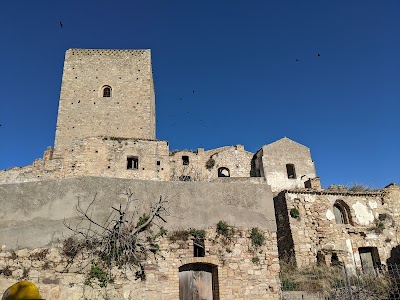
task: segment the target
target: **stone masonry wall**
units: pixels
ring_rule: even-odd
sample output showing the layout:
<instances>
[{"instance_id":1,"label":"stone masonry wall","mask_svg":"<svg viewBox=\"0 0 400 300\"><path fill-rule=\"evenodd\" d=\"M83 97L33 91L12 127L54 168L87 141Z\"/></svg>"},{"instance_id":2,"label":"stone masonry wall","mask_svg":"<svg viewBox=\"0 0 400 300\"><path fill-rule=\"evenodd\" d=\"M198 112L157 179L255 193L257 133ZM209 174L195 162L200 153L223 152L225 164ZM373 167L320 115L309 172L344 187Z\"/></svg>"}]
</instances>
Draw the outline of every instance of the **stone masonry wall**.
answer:
<instances>
[{"instance_id":1,"label":"stone masonry wall","mask_svg":"<svg viewBox=\"0 0 400 300\"><path fill-rule=\"evenodd\" d=\"M262 165L264 175L268 184L269 184L274 192L278 192L285 189L300 188L304 188L304 184L308 179L316 177L316 173L314 163L311 158L310 149L298 143L287 138L283 138L275 142L262 147L262 157L258 156L262 161L259 165ZM296 178L288 178L286 167L286 164L293 164L295 168Z\"/></svg>"},{"instance_id":2,"label":"stone masonry wall","mask_svg":"<svg viewBox=\"0 0 400 300\"><path fill-rule=\"evenodd\" d=\"M135 279L136 269L122 271L117 269L113 269L114 281L103 288L94 283L92 287L84 284L90 261L82 261L75 259L74 264L63 254L61 247L13 250L3 249L0 253L0 290L4 291L9 286L22 279L31 281L39 287L42 297L49 300L68 299L135 299L174 300L179 299L179 267L189 264L201 263L213 266L217 271L214 281L216 285L216 299L225 300L254 299L279 299L279 266L275 233L268 231L263 232L267 242L262 247L255 247L250 238L250 228L235 228L233 237L228 239L217 234L215 227L206 229L205 246L205 257L193 257L193 240L180 240L172 241L167 238L163 238L159 241L160 249L159 253L148 258L144 268L147 279L143 281ZM81 267L87 263L86 269Z\"/></svg>"},{"instance_id":3,"label":"stone masonry wall","mask_svg":"<svg viewBox=\"0 0 400 300\"><path fill-rule=\"evenodd\" d=\"M212 181L218 178L218 168L226 168L225 174L229 171L230 177L243 178L249 178L250 176L252 153L245 151L243 145L237 145L235 146L230 146L204 151L204 149L199 149L195 152L186 150L182 151L172 152L170 157L171 175L171 180L180 180L180 176L190 176L190 180L197 181ZM184 165L182 156L187 156L189 159L189 165ZM208 169L206 166L207 162L211 159L214 161L214 165Z\"/></svg>"},{"instance_id":4,"label":"stone masonry wall","mask_svg":"<svg viewBox=\"0 0 400 300\"><path fill-rule=\"evenodd\" d=\"M169 180L169 152L168 143L165 141L141 140L134 139L107 137L100 137L96 138L91 138L74 140L73 144L69 153L64 154L63 165L63 178L67 178L85 176L95 176L136 179L149 180L161 180L165 181ZM134 157L138 159L138 164L137 168L127 168L127 157Z\"/></svg>"},{"instance_id":5,"label":"stone masonry wall","mask_svg":"<svg viewBox=\"0 0 400 300\"><path fill-rule=\"evenodd\" d=\"M71 49L66 52L58 114L55 144L55 156L62 156L64 152L70 150L73 140L77 139L102 135L109 136L129 138L155 139L155 97L152 72L150 50L106 50L84 49ZM111 97L103 97L103 86L111 86Z\"/></svg>"},{"instance_id":6,"label":"stone masonry wall","mask_svg":"<svg viewBox=\"0 0 400 300\"><path fill-rule=\"evenodd\" d=\"M380 260L383 264L391 257L392 251L399 243L398 227L399 217L392 214L393 210L387 203L392 201L384 192L346 193L322 192L315 192L304 190L281 192L274 200L278 227L278 242L281 258L292 251L298 266L305 266L317 262L317 254L325 256L326 263L330 264L332 254L336 253L341 261L354 268L362 268L359 253L359 247L376 247L379 253ZM350 220L349 224L336 224L335 217L333 211L333 205L340 200L348 206ZM296 209L299 213L298 217L291 216L291 209Z\"/></svg>"}]
</instances>

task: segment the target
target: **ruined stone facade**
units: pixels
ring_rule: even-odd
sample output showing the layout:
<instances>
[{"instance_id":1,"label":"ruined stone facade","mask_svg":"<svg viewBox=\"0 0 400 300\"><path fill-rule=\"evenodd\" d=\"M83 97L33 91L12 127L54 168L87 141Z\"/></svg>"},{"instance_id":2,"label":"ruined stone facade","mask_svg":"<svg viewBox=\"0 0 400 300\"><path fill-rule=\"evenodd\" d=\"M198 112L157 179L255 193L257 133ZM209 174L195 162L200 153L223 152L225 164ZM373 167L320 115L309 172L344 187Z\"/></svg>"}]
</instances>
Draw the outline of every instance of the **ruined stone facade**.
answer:
<instances>
[{"instance_id":1,"label":"ruined stone facade","mask_svg":"<svg viewBox=\"0 0 400 300\"><path fill-rule=\"evenodd\" d=\"M193 257L193 240L183 240L171 241L166 238L159 240L160 250L157 256L149 257L145 267L146 280L138 280L134 270L125 270L113 269L115 281L100 289L95 283L92 287L84 284L87 275L84 271L90 267L90 261L76 260L71 264L63 253L61 248L39 248L30 250L4 251L0 252L0 270L7 270L7 276L0 276L0 287L6 287L23 278L39 285L42 297L53 300L64 299L155 299L173 300L190 298L180 298L180 289L182 289L182 279L193 265L204 269L203 273L210 274L208 279L215 288L212 292L214 299L278 299L279 293L279 284L277 275L279 271L279 265L276 242L269 243L259 248L252 247L248 228L236 228L235 233L231 240L221 242L221 237L216 234L215 228L209 228L206 234L207 238L205 242L205 257ZM274 233L266 231L265 236L268 240L275 241L276 237ZM206 299L206 295L199 295Z\"/></svg>"},{"instance_id":2,"label":"ruined stone facade","mask_svg":"<svg viewBox=\"0 0 400 300\"><path fill-rule=\"evenodd\" d=\"M278 230L278 241L280 258L285 260L290 259L294 260L299 267L317 263L321 263L329 265L344 264L353 271L359 270L369 272L379 268L383 265L389 264L400 263L400 257L398 252L400 235L399 234L399 204L400 187L392 184L380 191L355 191L341 190L301 189L285 190L278 194L274 199Z\"/></svg>"},{"instance_id":3,"label":"ruined stone facade","mask_svg":"<svg viewBox=\"0 0 400 300\"><path fill-rule=\"evenodd\" d=\"M0 276L0 289L10 284L28 270L25 277L43 286L47 299L78 299L86 288L88 299L98 299L99 292L82 285L82 278L68 273L60 274L64 262L58 255L55 246L64 233L63 219L72 219L77 198L89 200L97 194L102 201L97 210L107 216L107 210L120 200L114 196L129 187L134 187L139 199L162 195L172 197L171 209L175 217L168 220L169 231L184 228L206 228L205 257L193 257L193 241L177 244L164 239L160 243L163 260L149 260L147 282L133 282L131 273L126 281L120 280L109 290L111 296L126 299L179 299L180 272L188 265L208 266L213 277L213 299L279 299L278 252L281 259L293 259L299 267L315 263L336 264L345 263L351 270L377 268L383 263L395 262L399 244L400 189L395 183L379 191L322 190L309 149L287 137L261 147L256 153L247 152L242 144L211 149L170 151L168 142L155 139L155 98L150 50L107 50L69 49L66 54L60 99L54 148L49 147L32 165L0 171L0 204L2 208L0 222L0 243L4 248L0 255L0 269L6 267L12 271L8 277ZM41 262L34 262L24 249L19 251L14 259L9 249L37 248L47 246L51 255L46 257L54 267L44 270ZM229 245L219 243L212 228L221 219L236 227L235 236ZM248 233L254 227L263 229L267 244L256 251L249 242Z\"/></svg>"}]
</instances>

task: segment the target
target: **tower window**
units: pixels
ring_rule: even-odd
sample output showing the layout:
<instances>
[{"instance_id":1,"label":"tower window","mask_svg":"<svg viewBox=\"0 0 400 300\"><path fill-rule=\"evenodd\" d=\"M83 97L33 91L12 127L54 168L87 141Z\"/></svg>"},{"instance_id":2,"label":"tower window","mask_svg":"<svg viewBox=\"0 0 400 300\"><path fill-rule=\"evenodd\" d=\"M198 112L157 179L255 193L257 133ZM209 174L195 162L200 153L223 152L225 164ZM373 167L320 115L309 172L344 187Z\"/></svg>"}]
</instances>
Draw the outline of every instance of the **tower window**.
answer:
<instances>
[{"instance_id":1,"label":"tower window","mask_svg":"<svg viewBox=\"0 0 400 300\"><path fill-rule=\"evenodd\" d=\"M127 167L128 171L130 169L136 169L136 171L139 167L139 164L138 157L134 156L128 156L127 159Z\"/></svg>"},{"instance_id":2,"label":"tower window","mask_svg":"<svg viewBox=\"0 0 400 300\"><path fill-rule=\"evenodd\" d=\"M287 175L289 179L296 179L295 166L292 164L286 164Z\"/></svg>"},{"instance_id":3,"label":"tower window","mask_svg":"<svg viewBox=\"0 0 400 300\"><path fill-rule=\"evenodd\" d=\"M109 86L104 86L103 89L103 97L111 97L111 87Z\"/></svg>"},{"instance_id":4,"label":"tower window","mask_svg":"<svg viewBox=\"0 0 400 300\"><path fill-rule=\"evenodd\" d=\"M189 156L182 156L182 164L185 165L189 165Z\"/></svg>"}]
</instances>

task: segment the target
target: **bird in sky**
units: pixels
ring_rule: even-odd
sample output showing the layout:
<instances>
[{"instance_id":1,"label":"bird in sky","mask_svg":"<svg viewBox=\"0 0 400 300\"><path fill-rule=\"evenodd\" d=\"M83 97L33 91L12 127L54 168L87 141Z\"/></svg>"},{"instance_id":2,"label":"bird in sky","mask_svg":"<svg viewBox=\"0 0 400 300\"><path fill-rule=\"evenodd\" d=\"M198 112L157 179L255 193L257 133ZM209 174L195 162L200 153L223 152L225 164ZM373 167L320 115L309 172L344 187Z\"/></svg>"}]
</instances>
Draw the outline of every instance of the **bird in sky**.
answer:
<instances>
[{"instance_id":1,"label":"bird in sky","mask_svg":"<svg viewBox=\"0 0 400 300\"><path fill-rule=\"evenodd\" d=\"M319 52L318 54L318 58L320 56Z\"/></svg>"},{"instance_id":2,"label":"bird in sky","mask_svg":"<svg viewBox=\"0 0 400 300\"><path fill-rule=\"evenodd\" d=\"M59 23L61 28L63 28L63 23L60 21Z\"/></svg>"},{"instance_id":3,"label":"bird in sky","mask_svg":"<svg viewBox=\"0 0 400 300\"><path fill-rule=\"evenodd\" d=\"M296 59L297 62L300 60Z\"/></svg>"},{"instance_id":4,"label":"bird in sky","mask_svg":"<svg viewBox=\"0 0 400 300\"><path fill-rule=\"evenodd\" d=\"M195 91L193 89L193 93L195 93Z\"/></svg>"}]
</instances>

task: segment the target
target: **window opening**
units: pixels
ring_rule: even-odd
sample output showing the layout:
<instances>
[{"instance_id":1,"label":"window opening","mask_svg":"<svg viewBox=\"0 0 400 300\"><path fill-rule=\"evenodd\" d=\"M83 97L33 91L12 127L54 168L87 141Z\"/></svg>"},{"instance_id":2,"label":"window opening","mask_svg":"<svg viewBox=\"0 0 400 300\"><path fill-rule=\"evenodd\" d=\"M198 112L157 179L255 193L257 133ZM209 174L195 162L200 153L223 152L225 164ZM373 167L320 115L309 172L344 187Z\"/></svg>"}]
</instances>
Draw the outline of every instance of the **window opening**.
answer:
<instances>
[{"instance_id":1,"label":"window opening","mask_svg":"<svg viewBox=\"0 0 400 300\"><path fill-rule=\"evenodd\" d=\"M203 257L205 256L205 252L204 239L194 239L193 241L194 253L194 257Z\"/></svg>"},{"instance_id":2,"label":"window opening","mask_svg":"<svg viewBox=\"0 0 400 300\"><path fill-rule=\"evenodd\" d=\"M160 163L162 162L158 161L156 163L157 166L160 166Z\"/></svg>"},{"instance_id":3,"label":"window opening","mask_svg":"<svg viewBox=\"0 0 400 300\"><path fill-rule=\"evenodd\" d=\"M218 177L230 177L230 170L228 168L224 167L220 167L219 169L218 167Z\"/></svg>"},{"instance_id":4,"label":"window opening","mask_svg":"<svg viewBox=\"0 0 400 300\"><path fill-rule=\"evenodd\" d=\"M191 181L191 176L183 175L182 174L179 178L180 181Z\"/></svg>"},{"instance_id":5,"label":"window opening","mask_svg":"<svg viewBox=\"0 0 400 300\"><path fill-rule=\"evenodd\" d=\"M332 253L331 260L331 265L333 266L337 266L341 264L339 260L339 258L337 254L338 253L333 252L335 253Z\"/></svg>"},{"instance_id":6,"label":"window opening","mask_svg":"<svg viewBox=\"0 0 400 300\"><path fill-rule=\"evenodd\" d=\"M139 164L138 157L134 156L129 156L131 157L127 157L127 169L137 169L139 168Z\"/></svg>"},{"instance_id":7,"label":"window opening","mask_svg":"<svg viewBox=\"0 0 400 300\"><path fill-rule=\"evenodd\" d=\"M290 179L296 179L295 166L292 164L286 164L286 168L288 177Z\"/></svg>"},{"instance_id":8,"label":"window opening","mask_svg":"<svg viewBox=\"0 0 400 300\"><path fill-rule=\"evenodd\" d=\"M344 201L340 200L337 200L333 207L333 214L334 212L335 220L336 224L351 224L350 213L349 209L347 205Z\"/></svg>"},{"instance_id":9,"label":"window opening","mask_svg":"<svg viewBox=\"0 0 400 300\"><path fill-rule=\"evenodd\" d=\"M103 97L111 97L111 87L107 86L103 87Z\"/></svg>"},{"instance_id":10,"label":"window opening","mask_svg":"<svg viewBox=\"0 0 400 300\"><path fill-rule=\"evenodd\" d=\"M185 165L189 165L189 156L182 156L182 164Z\"/></svg>"}]
</instances>

